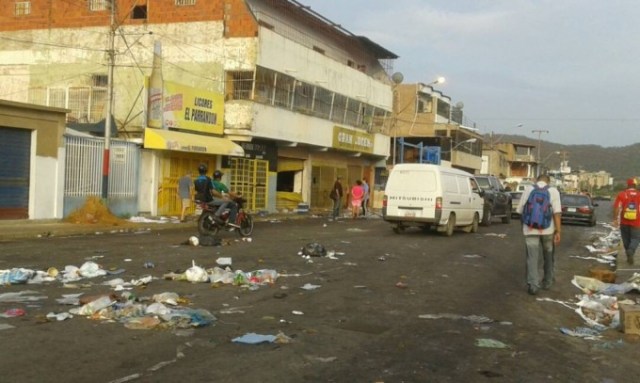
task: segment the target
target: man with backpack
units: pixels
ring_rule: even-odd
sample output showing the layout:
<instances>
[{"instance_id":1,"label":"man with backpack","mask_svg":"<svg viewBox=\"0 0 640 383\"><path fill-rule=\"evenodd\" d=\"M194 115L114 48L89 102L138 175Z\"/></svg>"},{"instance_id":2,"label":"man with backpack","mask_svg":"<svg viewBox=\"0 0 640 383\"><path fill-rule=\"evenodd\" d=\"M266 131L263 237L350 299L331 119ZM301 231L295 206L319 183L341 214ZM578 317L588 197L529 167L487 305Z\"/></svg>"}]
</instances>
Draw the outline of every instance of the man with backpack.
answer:
<instances>
[{"instance_id":1,"label":"man with backpack","mask_svg":"<svg viewBox=\"0 0 640 383\"><path fill-rule=\"evenodd\" d=\"M550 179L548 175L544 174L538 177L536 184L526 187L520 200L517 209L518 214L520 214L523 225L523 233L525 237L526 251L526 276L529 295L536 295L540 288L549 289L554 282L555 262L554 255L555 247L561 240L561 201L559 191L554 187L549 187ZM538 272L539 256L543 255L544 273L541 284Z\"/></svg>"},{"instance_id":2,"label":"man with backpack","mask_svg":"<svg viewBox=\"0 0 640 383\"><path fill-rule=\"evenodd\" d=\"M620 228L620 232L623 245L627 258L628 265L634 265L634 254L640 243L640 216L638 213L638 206L640 203L640 193L637 189L637 184L635 178L631 178L627 180L627 189L618 193L614 203L614 220L613 225Z\"/></svg>"}]
</instances>

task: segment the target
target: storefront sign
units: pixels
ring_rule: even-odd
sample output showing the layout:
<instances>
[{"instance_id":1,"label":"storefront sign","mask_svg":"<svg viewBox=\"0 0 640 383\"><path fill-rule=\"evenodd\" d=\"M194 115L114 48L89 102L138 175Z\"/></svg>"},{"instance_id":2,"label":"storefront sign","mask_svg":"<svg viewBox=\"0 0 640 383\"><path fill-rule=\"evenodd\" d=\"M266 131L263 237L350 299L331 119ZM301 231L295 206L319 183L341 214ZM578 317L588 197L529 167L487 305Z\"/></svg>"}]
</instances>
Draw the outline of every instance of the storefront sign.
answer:
<instances>
[{"instance_id":1,"label":"storefront sign","mask_svg":"<svg viewBox=\"0 0 640 383\"><path fill-rule=\"evenodd\" d=\"M202 132L200 133L223 135L224 105L224 97L222 93L218 93L203 89L195 88L185 85L168 81L164 81L162 85L163 92L162 101L162 125L163 129L167 129ZM147 77L146 81L147 87L150 82Z\"/></svg>"},{"instance_id":2,"label":"storefront sign","mask_svg":"<svg viewBox=\"0 0 640 383\"><path fill-rule=\"evenodd\" d=\"M334 126L333 135L333 142L332 144L333 148L366 153L373 153L374 147L374 135L365 132L347 129L339 126Z\"/></svg>"}]
</instances>

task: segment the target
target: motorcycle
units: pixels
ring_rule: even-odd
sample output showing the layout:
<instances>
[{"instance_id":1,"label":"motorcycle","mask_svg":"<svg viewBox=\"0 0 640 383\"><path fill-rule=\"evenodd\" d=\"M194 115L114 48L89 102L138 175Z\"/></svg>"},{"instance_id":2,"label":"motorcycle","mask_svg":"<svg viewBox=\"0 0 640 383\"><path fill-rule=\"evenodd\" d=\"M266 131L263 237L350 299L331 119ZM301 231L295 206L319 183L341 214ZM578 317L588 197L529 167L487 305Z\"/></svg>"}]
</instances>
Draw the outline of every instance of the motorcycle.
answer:
<instances>
[{"instance_id":1,"label":"motorcycle","mask_svg":"<svg viewBox=\"0 0 640 383\"><path fill-rule=\"evenodd\" d=\"M230 208L226 208L219 218L223 221L220 224L215 218L215 214L221 204L215 203L197 202L202 211L198 220L198 231L201 236L216 235L222 229L228 229L235 228L241 237L247 237L251 235L253 230L254 224L252 217L244 208L245 199L241 197L237 197L232 200L238 205L238 211L236 217L235 223L238 227L231 226L229 222Z\"/></svg>"}]
</instances>

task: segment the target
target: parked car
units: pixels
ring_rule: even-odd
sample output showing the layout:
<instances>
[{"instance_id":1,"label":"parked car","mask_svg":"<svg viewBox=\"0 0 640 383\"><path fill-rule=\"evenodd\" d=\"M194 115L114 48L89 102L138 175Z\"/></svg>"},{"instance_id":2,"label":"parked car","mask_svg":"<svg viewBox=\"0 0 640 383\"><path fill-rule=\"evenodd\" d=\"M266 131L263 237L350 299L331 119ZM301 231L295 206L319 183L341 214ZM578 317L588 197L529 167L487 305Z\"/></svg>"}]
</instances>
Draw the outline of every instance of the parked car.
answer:
<instances>
[{"instance_id":1,"label":"parked car","mask_svg":"<svg viewBox=\"0 0 640 383\"><path fill-rule=\"evenodd\" d=\"M582 223L591 226L595 226L597 221L596 217L595 208L599 204L592 202L591 198L587 195L577 194L561 194L562 216L562 223Z\"/></svg>"},{"instance_id":2,"label":"parked car","mask_svg":"<svg viewBox=\"0 0 640 383\"><path fill-rule=\"evenodd\" d=\"M498 217L502 218L503 223L510 223L512 211L512 200L510 194L505 189L500 181L497 177L490 175L476 175L475 178L479 186L484 190L484 207L483 212L482 225L487 226L491 225L493 218Z\"/></svg>"},{"instance_id":3,"label":"parked car","mask_svg":"<svg viewBox=\"0 0 640 383\"><path fill-rule=\"evenodd\" d=\"M520 215L517 212L517 207L522 196L523 192L521 191L513 191L508 193L510 194L512 201L512 209L511 211L512 217L516 217Z\"/></svg>"},{"instance_id":4,"label":"parked car","mask_svg":"<svg viewBox=\"0 0 640 383\"><path fill-rule=\"evenodd\" d=\"M447 236L451 236L455 229L463 228L473 233L477 232L479 223L482 219L484 203L483 194L472 174L453 168L429 164L407 164L396 164L391 172L385 188L382 215L384 220L392 224L395 233L402 233L406 227L420 227L425 230L433 228Z\"/></svg>"}]
</instances>

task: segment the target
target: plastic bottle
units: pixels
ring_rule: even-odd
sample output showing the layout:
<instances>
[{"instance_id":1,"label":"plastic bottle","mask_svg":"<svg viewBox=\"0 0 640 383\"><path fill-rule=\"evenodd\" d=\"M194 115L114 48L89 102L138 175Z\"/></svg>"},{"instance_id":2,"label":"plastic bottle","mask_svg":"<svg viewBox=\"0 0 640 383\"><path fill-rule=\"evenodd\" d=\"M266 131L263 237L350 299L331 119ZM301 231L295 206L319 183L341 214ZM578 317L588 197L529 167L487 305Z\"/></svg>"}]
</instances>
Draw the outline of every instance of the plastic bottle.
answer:
<instances>
[{"instance_id":1,"label":"plastic bottle","mask_svg":"<svg viewBox=\"0 0 640 383\"><path fill-rule=\"evenodd\" d=\"M160 41L156 41L154 47L153 65L150 77L149 79L147 113L147 126L153 128L163 128L163 87L162 64L162 60L161 45Z\"/></svg>"}]
</instances>

